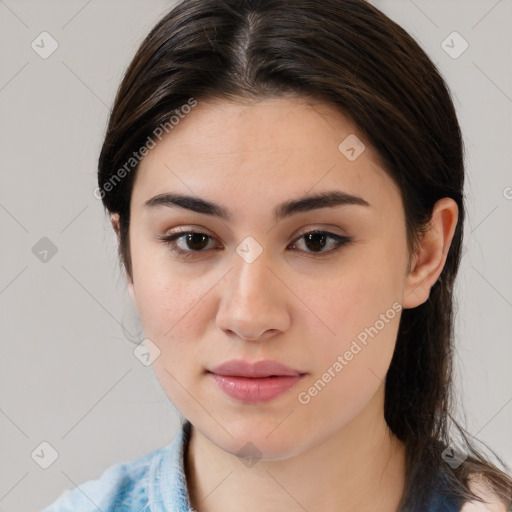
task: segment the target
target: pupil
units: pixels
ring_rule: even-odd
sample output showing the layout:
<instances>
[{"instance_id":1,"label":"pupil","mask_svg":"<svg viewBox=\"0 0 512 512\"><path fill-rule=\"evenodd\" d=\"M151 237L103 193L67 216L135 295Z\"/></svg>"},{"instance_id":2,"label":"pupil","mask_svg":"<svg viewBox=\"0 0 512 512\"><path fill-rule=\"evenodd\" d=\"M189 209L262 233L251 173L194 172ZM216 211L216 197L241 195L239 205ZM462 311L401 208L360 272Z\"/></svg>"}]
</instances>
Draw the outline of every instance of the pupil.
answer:
<instances>
[{"instance_id":1,"label":"pupil","mask_svg":"<svg viewBox=\"0 0 512 512\"><path fill-rule=\"evenodd\" d=\"M319 237L321 241L320 246L319 248L317 244L313 243L313 246L317 245L316 249L321 249L324 247L325 243L325 238L324 234L318 233L315 233L307 235L306 239L306 243L310 242L313 239L314 242L315 237ZM307 246L311 249L311 247ZM312 248L315 249L315 247Z\"/></svg>"},{"instance_id":2,"label":"pupil","mask_svg":"<svg viewBox=\"0 0 512 512\"><path fill-rule=\"evenodd\" d=\"M200 250L202 247L194 247L194 244L197 243L201 246L201 241L202 239L203 243L206 238L206 236L202 234L198 233L192 233L187 236L187 243L189 244L189 248L193 249L194 250Z\"/></svg>"}]
</instances>

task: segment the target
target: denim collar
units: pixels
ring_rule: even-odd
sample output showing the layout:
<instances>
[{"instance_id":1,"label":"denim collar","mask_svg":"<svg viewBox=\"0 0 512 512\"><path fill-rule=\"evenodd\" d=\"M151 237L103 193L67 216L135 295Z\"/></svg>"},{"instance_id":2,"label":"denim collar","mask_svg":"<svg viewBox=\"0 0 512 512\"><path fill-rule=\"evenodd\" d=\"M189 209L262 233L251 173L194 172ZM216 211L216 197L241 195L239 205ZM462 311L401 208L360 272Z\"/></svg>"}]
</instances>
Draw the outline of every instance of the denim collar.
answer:
<instances>
[{"instance_id":1,"label":"denim collar","mask_svg":"<svg viewBox=\"0 0 512 512\"><path fill-rule=\"evenodd\" d=\"M158 452L152 461L148 481L148 489L149 507L152 512L195 512L191 506L188 491L184 466L184 456L189 443L191 431L191 424L187 419L182 425L181 429L171 444Z\"/></svg>"}]
</instances>

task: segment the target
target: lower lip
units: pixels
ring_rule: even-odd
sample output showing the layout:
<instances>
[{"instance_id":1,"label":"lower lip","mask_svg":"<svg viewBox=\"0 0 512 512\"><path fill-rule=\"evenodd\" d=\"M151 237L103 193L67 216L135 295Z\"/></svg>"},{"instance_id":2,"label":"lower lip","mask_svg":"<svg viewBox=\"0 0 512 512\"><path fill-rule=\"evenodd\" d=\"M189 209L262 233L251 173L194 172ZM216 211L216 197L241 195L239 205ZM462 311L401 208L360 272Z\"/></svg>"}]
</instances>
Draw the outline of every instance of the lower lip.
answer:
<instances>
[{"instance_id":1,"label":"lower lip","mask_svg":"<svg viewBox=\"0 0 512 512\"><path fill-rule=\"evenodd\" d=\"M294 386L302 379L303 375L293 376L283 376L259 378L249 378L243 377L225 376L209 373L223 392L229 396L237 400L247 403L259 403L268 401L280 395Z\"/></svg>"}]
</instances>

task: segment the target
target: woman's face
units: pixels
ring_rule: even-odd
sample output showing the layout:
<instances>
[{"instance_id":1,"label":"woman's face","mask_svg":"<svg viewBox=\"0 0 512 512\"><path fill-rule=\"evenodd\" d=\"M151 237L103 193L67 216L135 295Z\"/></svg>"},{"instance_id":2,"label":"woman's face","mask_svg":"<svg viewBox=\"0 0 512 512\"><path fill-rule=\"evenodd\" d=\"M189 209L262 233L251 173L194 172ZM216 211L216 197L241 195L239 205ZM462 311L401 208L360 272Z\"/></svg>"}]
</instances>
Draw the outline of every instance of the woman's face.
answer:
<instances>
[{"instance_id":1,"label":"woman's face","mask_svg":"<svg viewBox=\"0 0 512 512\"><path fill-rule=\"evenodd\" d=\"M266 459L283 459L298 453L337 433L368 406L379 396L394 350L402 307L407 307L406 290L408 256L403 206L399 189L379 165L377 155L347 119L331 106L290 97L260 101L250 106L227 101L201 102L146 155L137 172L131 200L130 248L134 278L128 289L138 308L145 335L160 351L152 365L162 386L172 402L199 431L224 450L235 453L249 440ZM246 401L226 394L208 370L232 359L277 361L303 374L279 395ZM144 204L160 194L180 194L218 205L228 216L224 217L155 201L151 207ZM285 209L281 205L327 192L357 196L362 204L341 204ZM187 252L182 256L160 238L181 232L173 247ZM183 234L192 231L200 234L190 238ZM307 236L314 229L321 234ZM275 217L275 211L288 214Z\"/></svg>"}]
</instances>

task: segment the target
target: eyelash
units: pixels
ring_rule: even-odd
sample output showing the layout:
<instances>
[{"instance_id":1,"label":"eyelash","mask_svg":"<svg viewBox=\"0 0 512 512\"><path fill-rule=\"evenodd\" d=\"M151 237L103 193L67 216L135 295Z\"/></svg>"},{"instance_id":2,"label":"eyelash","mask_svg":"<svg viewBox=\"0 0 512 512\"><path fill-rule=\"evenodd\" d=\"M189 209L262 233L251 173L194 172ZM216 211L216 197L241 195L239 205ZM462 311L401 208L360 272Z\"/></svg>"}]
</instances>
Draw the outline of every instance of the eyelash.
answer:
<instances>
[{"instance_id":1,"label":"eyelash","mask_svg":"<svg viewBox=\"0 0 512 512\"><path fill-rule=\"evenodd\" d=\"M169 246L170 250L182 258L192 258L206 251L207 250L183 250L176 245L176 240L184 237L190 234L200 234L212 239L214 238L202 232L190 230L158 237L159 241ZM352 237L348 237L334 234L327 231L316 230L312 230L303 233L291 243L294 245L303 237L310 234L322 234L335 240L337 245L332 249L328 251L312 252L306 252L313 255L313 257L318 257L315 255L329 255L339 251L346 245L353 241Z\"/></svg>"}]
</instances>

